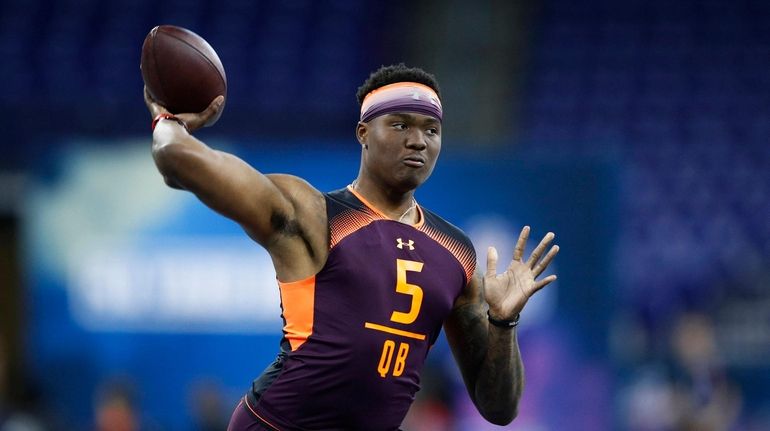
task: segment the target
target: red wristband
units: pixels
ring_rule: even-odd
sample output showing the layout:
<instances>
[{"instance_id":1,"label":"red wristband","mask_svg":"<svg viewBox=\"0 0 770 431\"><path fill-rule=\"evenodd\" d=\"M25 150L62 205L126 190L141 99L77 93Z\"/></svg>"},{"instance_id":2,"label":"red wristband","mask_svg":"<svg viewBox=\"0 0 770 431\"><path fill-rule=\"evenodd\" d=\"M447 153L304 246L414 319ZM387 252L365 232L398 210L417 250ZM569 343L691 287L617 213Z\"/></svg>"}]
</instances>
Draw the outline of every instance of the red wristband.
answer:
<instances>
[{"instance_id":1,"label":"red wristband","mask_svg":"<svg viewBox=\"0 0 770 431\"><path fill-rule=\"evenodd\" d=\"M160 120L165 119L173 120L185 128L185 130L189 132L189 131L186 125L182 120L170 113L161 113L156 116L152 122L151 127L152 131L154 131L157 124Z\"/></svg>"}]
</instances>

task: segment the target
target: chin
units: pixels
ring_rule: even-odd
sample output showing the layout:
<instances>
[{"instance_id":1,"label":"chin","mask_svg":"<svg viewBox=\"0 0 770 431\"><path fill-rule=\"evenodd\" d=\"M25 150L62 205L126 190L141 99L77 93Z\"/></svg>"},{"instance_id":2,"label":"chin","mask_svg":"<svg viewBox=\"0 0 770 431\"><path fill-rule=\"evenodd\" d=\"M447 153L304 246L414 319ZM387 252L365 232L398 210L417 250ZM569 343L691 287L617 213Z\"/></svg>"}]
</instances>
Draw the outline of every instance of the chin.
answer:
<instances>
[{"instance_id":1,"label":"chin","mask_svg":"<svg viewBox=\"0 0 770 431\"><path fill-rule=\"evenodd\" d=\"M428 180L429 175L411 175L397 180L396 187L399 191L405 192L411 190L417 189Z\"/></svg>"}]
</instances>

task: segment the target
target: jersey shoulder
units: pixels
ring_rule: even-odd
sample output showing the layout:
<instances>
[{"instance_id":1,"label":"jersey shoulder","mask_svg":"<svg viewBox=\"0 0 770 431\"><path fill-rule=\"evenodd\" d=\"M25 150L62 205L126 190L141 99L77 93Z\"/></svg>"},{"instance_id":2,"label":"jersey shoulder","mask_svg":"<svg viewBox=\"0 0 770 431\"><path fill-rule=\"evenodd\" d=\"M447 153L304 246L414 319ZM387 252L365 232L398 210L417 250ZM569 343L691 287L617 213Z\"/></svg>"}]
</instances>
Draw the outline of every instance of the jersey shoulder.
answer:
<instances>
[{"instance_id":1,"label":"jersey shoulder","mask_svg":"<svg viewBox=\"0 0 770 431\"><path fill-rule=\"evenodd\" d=\"M462 229L449 222L437 214L421 206L421 208L424 218L424 222L419 229L435 240L452 253L462 265L466 273L466 282L470 280L476 269L476 253L472 242Z\"/></svg>"},{"instance_id":2,"label":"jersey shoulder","mask_svg":"<svg viewBox=\"0 0 770 431\"><path fill-rule=\"evenodd\" d=\"M380 218L377 214L361 202L352 194L348 188L345 188L325 193L327 219L329 234L329 241L328 246L330 250L351 234L367 226L374 221Z\"/></svg>"},{"instance_id":3,"label":"jersey shoulder","mask_svg":"<svg viewBox=\"0 0 770 431\"><path fill-rule=\"evenodd\" d=\"M331 218L347 211L356 211L374 215L371 210L359 201L347 187L324 193L327 204L327 213Z\"/></svg>"},{"instance_id":4,"label":"jersey shoulder","mask_svg":"<svg viewBox=\"0 0 770 431\"><path fill-rule=\"evenodd\" d=\"M422 211L425 218L424 224L449 236L462 244L472 250L474 249L472 242L462 229L461 229L434 212L426 208L421 206Z\"/></svg>"}]
</instances>

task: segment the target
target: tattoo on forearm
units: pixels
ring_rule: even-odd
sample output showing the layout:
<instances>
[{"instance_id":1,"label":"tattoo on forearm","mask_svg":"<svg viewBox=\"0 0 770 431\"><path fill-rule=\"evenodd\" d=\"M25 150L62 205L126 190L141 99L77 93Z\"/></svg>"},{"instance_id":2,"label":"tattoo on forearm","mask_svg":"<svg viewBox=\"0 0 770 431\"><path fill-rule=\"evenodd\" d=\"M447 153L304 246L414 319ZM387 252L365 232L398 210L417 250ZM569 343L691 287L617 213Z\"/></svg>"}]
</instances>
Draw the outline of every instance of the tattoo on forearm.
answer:
<instances>
[{"instance_id":1,"label":"tattoo on forearm","mask_svg":"<svg viewBox=\"0 0 770 431\"><path fill-rule=\"evenodd\" d=\"M507 412L514 411L522 392L524 379L523 369L516 339L515 330L497 328L490 325L489 330L489 343L476 386L476 394L479 408L485 411L491 416L505 416Z\"/></svg>"},{"instance_id":2,"label":"tattoo on forearm","mask_svg":"<svg viewBox=\"0 0 770 431\"><path fill-rule=\"evenodd\" d=\"M516 414L524 383L524 372L517 342L515 329L501 328L489 325L486 314L487 308L483 295L480 279L475 279L468 287L463 297L459 298L445 327L447 336L461 370L468 392L479 411L488 421L501 425L509 423Z\"/></svg>"}]
</instances>

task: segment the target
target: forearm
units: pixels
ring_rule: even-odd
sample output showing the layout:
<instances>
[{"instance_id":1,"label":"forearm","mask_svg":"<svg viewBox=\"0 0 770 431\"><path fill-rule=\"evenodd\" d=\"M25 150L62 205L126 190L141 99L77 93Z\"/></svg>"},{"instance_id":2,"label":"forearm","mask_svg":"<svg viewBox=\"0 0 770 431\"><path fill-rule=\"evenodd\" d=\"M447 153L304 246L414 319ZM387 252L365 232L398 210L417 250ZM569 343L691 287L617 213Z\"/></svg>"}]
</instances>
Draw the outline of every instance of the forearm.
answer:
<instances>
[{"instance_id":1,"label":"forearm","mask_svg":"<svg viewBox=\"0 0 770 431\"><path fill-rule=\"evenodd\" d=\"M215 211L245 226L265 222L267 215L256 209L257 203L263 208L270 208L270 200L264 196L275 190L272 184L262 175L235 156L211 148L187 132L184 127L173 121L160 121L153 133L152 154L156 166L169 187L186 190L192 193L202 202Z\"/></svg>"},{"instance_id":2,"label":"forearm","mask_svg":"<svg viewBox=\"0 0 770 431\"><path fill-rule=\"evenodd\" d=\"M487 255L487 271L483 277L479 274L472 278L455 303L452 314L445 324L447 338L460 366L467 389L480 413L489 421L499 425L508 424L516 417L525 379L523 366L517 340L516 327L495 326L487 318L503 321L518 315L533 294L556 279L556 275L550 275L538 281L535 280L546 268L558 251L558 246L554 245L540 262L540 257L554 237L553 233L548 233L533 251L531 257L525 262L522 255L531 229L525 225L516 244L512 261L502 274L497 273L497 250L490 246Z\"/></svg>"},{"instance_id":3,"label":"forearm","mask_svg":"<svg viewBox=\"0 0 770 431\"><path fill-rule=\"evenodd\" d=\"M283 188L236 156L222 151L214 150L187 132L183 126L170 119L158 122L153 134L152 155L159 172L169 186L189 191L211 209L240 224L253 239L267 247L280 231L281 235L296 221L295 204L286 197L296 194L298 201L323 198L318 192L306 183L298 181L293 177L278 179ZM284 189L290 192L284 195Z\"/></svg>"},{"instance_id":4,"label":"forearm","mask_svg":"<svg viewBox=\"0 0 770 431\"><path fill-rule=\"evenodd\" d=\"M157 168L168 185L172 187L185 189L189 188L189 178L185 177L185 172L195 172L196 159L200 160L200 154L210 149L191 135L180 125L173 121L159 121L153 133L152 155Z\"/></svg>"},{"instance_id":5,"label":"forearm","mask_svg":"<svg viewBox=\"0 0 770 431\"><path fill-rule=\"evenodd\" d=\"M445 332L455 358L459 366L469 394L478 410L484 418L493 423L503 425L510 423L517 414L517 408L524 382L523 369L518 347L515 328L499 328L489 324L486 315L486 308L478 301L457 305L445 325Z\"/></svg>"},{"instance_id":6,"label":"forearm","mask_svg":"<svg viewBox=\"0 0 770 431\"><path fill-rule=\"evenodd\" d=\"M501 425L508 424L516 417L519 400L521 396L524 384L524 370L520 355L515 328L500 328L488 323L486 350L475 384L474 393L477 407L484 417L491 422Z\"/></svg>"}]
</instances>

